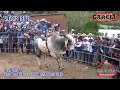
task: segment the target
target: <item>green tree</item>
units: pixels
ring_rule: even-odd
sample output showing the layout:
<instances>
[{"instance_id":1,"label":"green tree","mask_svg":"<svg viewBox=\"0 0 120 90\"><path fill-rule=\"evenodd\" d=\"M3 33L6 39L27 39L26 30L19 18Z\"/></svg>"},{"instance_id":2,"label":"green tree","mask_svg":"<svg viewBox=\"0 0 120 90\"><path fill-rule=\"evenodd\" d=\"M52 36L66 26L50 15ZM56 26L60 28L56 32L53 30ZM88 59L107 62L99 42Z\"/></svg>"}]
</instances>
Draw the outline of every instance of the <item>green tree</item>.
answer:
<instances>
[{"instance_id":1,"label":"green tree","mask_svg":"<svg viewBox=\"0 0 120 90\"><path fill-rule=\"evenodd\" d=\"M87 33L85 34L91 33L99 35L97 34L99 34L98 31L99 27L97 22L90 20L82 27L82 32Z\"/></svg>"}]
</instances>

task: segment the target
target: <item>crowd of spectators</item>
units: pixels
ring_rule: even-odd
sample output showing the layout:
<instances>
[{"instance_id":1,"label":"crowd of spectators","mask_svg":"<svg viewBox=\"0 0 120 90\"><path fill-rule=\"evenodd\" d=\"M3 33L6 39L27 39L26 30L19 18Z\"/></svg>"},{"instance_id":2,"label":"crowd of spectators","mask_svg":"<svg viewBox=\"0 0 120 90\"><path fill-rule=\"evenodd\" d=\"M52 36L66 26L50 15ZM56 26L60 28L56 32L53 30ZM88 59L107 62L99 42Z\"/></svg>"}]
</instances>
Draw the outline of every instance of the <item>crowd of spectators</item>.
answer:
<instances>
[{"instance_id":1,"label":"crowd of spectators","mask_svg":"<svg viewBox=\"0 0 120 90\"><path fill-rule=\"evenodd\" d=\"M1 15L0 22L0 52L18 52L20 51L22 53L26 52L28 53L32 53L36 52L34 50L34 37L37 36L39 37L44 36L45 38L46 34L50 28L54 28L53 29L60 32L60 24L58 23L53 24L55 25L51 25L51 23L44 18L36 21L34 23L32 20L25 22L19 22L5 21L3 17L5 16L3 15L10 15L10 13L5 14ZM27 51L24 51L25 50Z\"/></svg>"},{"instance_id":2,"label":"crowd of spectators","mask_svg":"<svg viewBox=\"0 0 120 90\"><path fill-rule=\"evenodd\" d=\"M31 21L27 22L20 22L4 21L3 16L4 15L0 15L0 52L15 52L15 53L20 51L22 53L27 52L28 54L33 53L33 54L35 53L34 46L34 37L36 36L40 37L44 39L41 35L45 37L47 32L50 30L48 29L54 28L54 30L59 32L60 34L61 32L60 24L58 23L53 24L55 25L51 25L51 23L45 19L44 18L36 21L36 22ZM101 58L101 55L98 55L98 58L97 55L99 53L107 56L103 59L106 59L110 61L108 62L114 61L116 62L113 58L120 60L120 34L118 34L118 38L109 38L107 35L107 33L96 36L94 34L90 33L88 35L84 33L83 34L79 33L75 34L75 30L73 28L69 34L70 34L74 37L72 46L71 47L71 51L70 51L65 54L64 55L64 59L67 59L67 55L68 56L73 60L74 60L76 56L78 60L83 60L83 63L87 63L91 64L94 62L94 58L101 62L103 58ZM25 50L27 51L24 51Z\"/></svg>"},{"instance_id":3,"label":"crowd of spectators","mask_svg":"<svg viewBox=\"0 0 120 90\"><path fill-rule=\"evenodd\" d=\"M65 58L66 60L68 55L70 59L71 58L74 61L75 58L77 58L77 60L82 60L84 64L85 63L89 63L90 65L96 61L102 62L103 61L107 60L112 63L119 65L118 59L119 61L120 59L120 34L118 34L118 38L109 38L107 35L107 33L99 35L100 36L95 36L94 34L90 33L88 35L84 33L83 34L77 33L79 34L74 34L74 31L76 30L72 30L72 33L70 32L73 36L74 38L73 45L72 49L74 49L69 52L67 50L67 52L64 56L64 60ZM69 53L69 56L68 54Z\"/></svg>"}]
</instances>

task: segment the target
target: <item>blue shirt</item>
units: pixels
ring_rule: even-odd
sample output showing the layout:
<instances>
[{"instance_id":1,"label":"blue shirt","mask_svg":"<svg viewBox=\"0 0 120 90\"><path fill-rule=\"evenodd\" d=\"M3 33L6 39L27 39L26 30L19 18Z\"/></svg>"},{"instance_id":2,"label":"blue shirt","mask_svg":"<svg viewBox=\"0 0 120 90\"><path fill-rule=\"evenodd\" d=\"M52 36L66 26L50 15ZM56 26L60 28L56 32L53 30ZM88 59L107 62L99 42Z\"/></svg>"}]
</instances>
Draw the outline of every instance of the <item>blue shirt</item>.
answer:
<instances>
[{"instance_id":1,"label":"blue shirt","mask_svg":"<svg viewBox=\"0 0 120 90\"><path fill-rule=\"evenodd\" d=\"M117 38L120 38L120 36L117 36Z\"/></svg>"},{"instance_id":2,"label":"blue shirt","mask_svg":"<svg viewBox=\"0 0 120 90\"><path fill-rule=\"evenodd\" d=\"M47 31L48 29L47 25L43 25L40 23L38 23L37 26L37 28L42 30L43 31Z\"/></svg>"},{"instance_id":3,"label":"blue shirt","mask_svg":"<svg viewBox=\"0 0 120 90\"><path fill-rule=\"evenodd\" d=\"M94 45L91 47L93 48L93 52L97 52L97 47L98 46Z\"/></svg>"},{"instance_id":4,"label":"blue shirt","mask_svg":"<svg viewBox=\"0 0 120 90\"><path fill-rule=\"evenodd\" d=\"M18 40L19 42L19 44L23 44L24 42L24 36L19 36Z\"/></svg>"}]
</instances>

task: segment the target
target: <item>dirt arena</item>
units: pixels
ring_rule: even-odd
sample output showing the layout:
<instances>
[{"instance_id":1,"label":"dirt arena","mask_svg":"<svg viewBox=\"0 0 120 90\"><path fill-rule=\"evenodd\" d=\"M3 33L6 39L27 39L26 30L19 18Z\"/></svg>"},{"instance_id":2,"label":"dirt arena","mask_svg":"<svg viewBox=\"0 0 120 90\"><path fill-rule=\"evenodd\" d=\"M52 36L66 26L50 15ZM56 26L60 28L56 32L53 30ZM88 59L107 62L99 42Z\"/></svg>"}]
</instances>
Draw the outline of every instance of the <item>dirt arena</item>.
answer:
<instances>
[{"instance_id":1,"label":"dirt arena","mask_svg":"<svg viewBox=\"0 0 120 90\"><path fill-rule=\"evenodd\" d=\"M63 64L65 68L63 71L60 72L62 73L61 76L28 76L30 77L26 76L19 77L15 76L4 76L3 73L3 68L19 68L21 71L26 72L59 72L58 66L56 61L51 57L48 56L46 62L48 64L48 68L47 68L43 66L42 67L42 69L40 69L37 62L36 57L35 55L20 54L16 53L18 54L2 53L0 53L0 79L108 79L111 77L99 77L96 75L96 71L95 67L91 67L86 65L86 64L79 63L75 63L68 61L66 61L62 60L62 64ZM42 55L41 60L41 64L43 65L44 61Z\"/></svg>"}]
</instances>

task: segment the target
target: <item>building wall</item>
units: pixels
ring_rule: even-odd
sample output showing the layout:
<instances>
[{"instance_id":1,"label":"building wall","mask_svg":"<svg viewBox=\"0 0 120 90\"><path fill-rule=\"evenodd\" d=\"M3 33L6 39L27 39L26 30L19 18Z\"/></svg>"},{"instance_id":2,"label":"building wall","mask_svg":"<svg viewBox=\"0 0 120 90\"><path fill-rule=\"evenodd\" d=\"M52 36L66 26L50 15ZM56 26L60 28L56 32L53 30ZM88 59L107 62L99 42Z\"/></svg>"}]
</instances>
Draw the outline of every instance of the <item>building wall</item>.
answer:
<instances>
[{"instance_id":1,"label":"building wall","mask_svg":"<svg viewBox=\"0 0 120 90\"><path fill-rule=\"evenodd\" d=\"M64 14L53 14L47 15L49 14L45 15L35 15L30 17L31 20L36 21L39 19L39 20L43 18L44 18L48 21L50 21L52 25L57 22L60 23L62 29L65 29L66 33L68 29L67 26L65 19L66 19Z\"/></svg>"}]
</instances>

